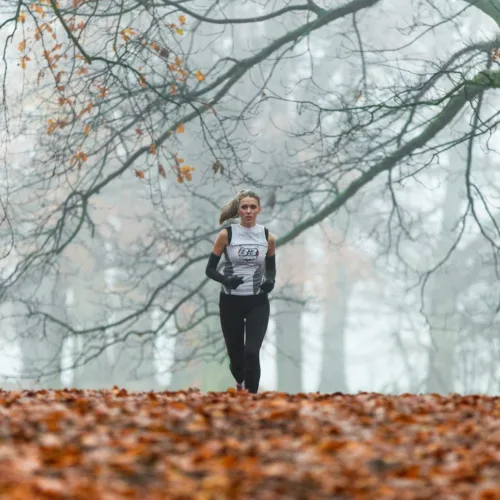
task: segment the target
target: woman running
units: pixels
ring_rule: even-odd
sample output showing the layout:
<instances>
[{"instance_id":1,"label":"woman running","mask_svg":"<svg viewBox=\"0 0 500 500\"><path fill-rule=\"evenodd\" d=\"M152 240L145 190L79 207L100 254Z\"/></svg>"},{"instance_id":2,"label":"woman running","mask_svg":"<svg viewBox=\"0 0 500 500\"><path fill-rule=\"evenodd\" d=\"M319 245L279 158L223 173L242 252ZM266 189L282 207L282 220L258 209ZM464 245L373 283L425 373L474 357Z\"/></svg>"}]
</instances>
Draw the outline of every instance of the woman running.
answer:
<instances>
[{"instance_id":1,"label":"woman running","mask_svg":"<svg viewBox=\"0 0 500 500\"><path fill-rule=\"evenodd\" d=\"M221 209L219 221L221 225L227 220L239 217L240 223L232 224L221 230L216 239L206 269L206 276L222 284L219 302L220 320L230 363L230 370L236 381L237 390L245 389L252 393L257 393L261 375L259 354L268 326L270 310L268 295L274 288L276 275L275 254L275 237L263 226L256 223L257 217L261 210L260 197L253 191L243 190L232 200ZM223 252L225 260L222 274L216 270Z\"/></svg>"}]
</instances>

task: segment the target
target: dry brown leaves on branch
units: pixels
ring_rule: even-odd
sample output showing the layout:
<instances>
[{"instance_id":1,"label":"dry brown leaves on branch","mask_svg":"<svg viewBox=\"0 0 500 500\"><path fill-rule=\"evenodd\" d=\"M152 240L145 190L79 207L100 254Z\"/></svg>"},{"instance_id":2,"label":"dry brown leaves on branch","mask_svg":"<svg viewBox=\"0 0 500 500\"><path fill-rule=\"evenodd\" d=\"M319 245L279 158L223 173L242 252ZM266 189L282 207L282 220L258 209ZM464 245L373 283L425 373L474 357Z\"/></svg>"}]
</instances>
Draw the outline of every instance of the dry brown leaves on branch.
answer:
<instances>
[{"instance_id":1,"label":"dry brown leaves on branch","mask_svg":"<svg viewBox=\"0 0 500 500\"><path fill-rule=\"evenodd\" d=\"M0 497L12 499L110 499L126 498L149 499L332 499L500 499L500 399L480 396L385 396L377 394L337 395L263 393L256 396L245 392L201 393L197 391L152 393L130 393L116 388L108 391L81 391L77 390L0 392Z\"/></svg>"}]
</instances>

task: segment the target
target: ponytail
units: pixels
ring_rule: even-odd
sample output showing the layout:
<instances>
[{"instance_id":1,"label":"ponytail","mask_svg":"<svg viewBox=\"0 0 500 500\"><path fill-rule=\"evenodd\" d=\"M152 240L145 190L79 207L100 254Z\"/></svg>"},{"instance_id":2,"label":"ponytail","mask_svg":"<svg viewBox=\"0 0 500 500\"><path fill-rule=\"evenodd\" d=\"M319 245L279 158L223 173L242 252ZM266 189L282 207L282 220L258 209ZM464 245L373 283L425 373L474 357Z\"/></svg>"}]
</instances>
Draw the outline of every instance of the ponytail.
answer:
<instances>
[{"instance_id":1,"label":"ponytail","mask_svg":"<svg viewBox=\"0 0 500 500\"><path fill-rule=\"evenodd\" d=\"M221 225L227 220L237 217L238 213L239 201L238 197L235 197L229 202L221 208L220 212L219 223Z\"/></svg>"}]
</instances>

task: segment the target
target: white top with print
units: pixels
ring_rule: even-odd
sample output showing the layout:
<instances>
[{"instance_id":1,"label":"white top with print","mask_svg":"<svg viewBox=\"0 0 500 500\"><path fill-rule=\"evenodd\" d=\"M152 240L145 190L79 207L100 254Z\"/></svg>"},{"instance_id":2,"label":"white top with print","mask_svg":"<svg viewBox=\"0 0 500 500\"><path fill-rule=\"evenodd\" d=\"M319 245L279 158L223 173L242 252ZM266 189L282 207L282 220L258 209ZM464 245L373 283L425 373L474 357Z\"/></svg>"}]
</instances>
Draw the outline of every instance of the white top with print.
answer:
<instances>
[{"instance_id":1,"label":"white top with print","mask_svg":"<svg viewBox=\"0 0 500 500\"><path fill-rule=\"evenodd\" d=\"M239 224L231 224L232 237L224 252L225 260L223 272L224 276L242 276L244 280L243 284L239 285L237 289L233 290L229 289L222 285L222 292L227 294L236 295L254 295L262 293L260 286L264 280L265 263L265 259L268 249L268 243L266 239L264 226L257 224L250 228L245 227Z\"/></svg>"}]
</instances>

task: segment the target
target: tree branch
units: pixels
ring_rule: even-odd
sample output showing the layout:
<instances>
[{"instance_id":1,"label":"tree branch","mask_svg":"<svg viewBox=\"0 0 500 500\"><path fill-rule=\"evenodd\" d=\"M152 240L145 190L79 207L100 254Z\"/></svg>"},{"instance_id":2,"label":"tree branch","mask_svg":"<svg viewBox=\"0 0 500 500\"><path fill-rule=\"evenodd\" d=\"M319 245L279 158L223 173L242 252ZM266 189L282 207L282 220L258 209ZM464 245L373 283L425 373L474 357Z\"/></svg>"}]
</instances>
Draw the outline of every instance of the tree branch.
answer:
<instances>
[{"instance_id":1,"label":"tree branch","mask_svg":"<svg viewBox=\"0 0 500 500\"><path fill-rule=\"evenodd\" d=\"M56 16L60 22L67 35L71 41L78 49L88 64L92 64L92 59L87 53L72 33L63 18L61 12L57 3L55 0L50 0L50 3Z\"/></svg>"},{"instance_id":2,"label":"tree branch","mask_svg":"<svg viewBox=\"0 0 500 500\"><path fill-rule=\"evenodd\" d=\"M221 88L210 102L211 106L218 102L229 90L249 69L267 59L270 55L283 46L320 28L338 19L362 9L370 7L380 2L380 0L354 0L344 6L332 9L319 18L296 29L279 38L253 56L238 62L223 75L205 88L203 92L197 93L197 97L217 87L226 79L227 83ZM109 175L87 193L87 198L99 191L114 179L127 171L136 160L150 149L145 146L134 153L114 172ZM205 112L207 108L200 108L191 112L175 123L155 141L157 148L174 132L180 123L186 124Z\"/></svg>"},{"instance_id":3,"label":"tree branch","mask_svg":"<svg viewBox=\"0 0 500 500\"><path fill-rule=\"evenodd\" d=\"M500 88L500 71L487 70L480 73L471 81L465 82L460 91L452 97L444 108L419 135L381 161L354 181L330 203L314 215L305 220L276 241L278 246L288 243L310 227L323 220L341 207L363 187L381 173L391 169L402 160L434 138L445 126L449 124L467 102L487 89Z\"/></svg>"},{"instance_id":4,"label":"tree branch","mask_svg":"<svg viewBox=\"0 0 500 500\"><path fill-rule=\"evenodd\" d=\"M490 17L496 22L496 24L500 26L500 0L463 0L467 3L477 8Z\"/></svg>"},{"instance_id":5,"label":"tree branch","mask_svg":"<svg viewBox=\"0 0 500 500\"><path fill-rule=\"evenodd\" d=\"M199 21L214 24L221 24L228 25L243 24L261 22L273 19L281 16L289 12L306 11L311 11L319 15L323 15L326 11L308 0L308 5L293 5L285 7L271 13L256 17L242 18L221 18L223 19L209 18L204 16L196 13L196 12L185 7L179 3L167 0L163 0L164 3L169 6L173 6L185 14Z\"/></svg>"}]
</instances>

